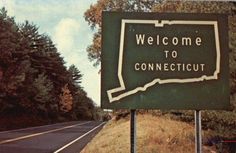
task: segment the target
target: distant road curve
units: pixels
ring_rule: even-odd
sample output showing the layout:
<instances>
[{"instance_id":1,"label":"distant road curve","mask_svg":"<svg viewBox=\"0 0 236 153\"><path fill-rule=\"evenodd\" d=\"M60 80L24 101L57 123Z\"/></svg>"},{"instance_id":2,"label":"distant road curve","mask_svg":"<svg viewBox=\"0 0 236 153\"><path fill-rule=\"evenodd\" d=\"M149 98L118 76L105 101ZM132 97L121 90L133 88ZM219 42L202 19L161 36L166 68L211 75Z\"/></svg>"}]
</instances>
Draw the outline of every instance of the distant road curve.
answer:
<instances>
[{"instance_id":1,"label":"distant road curve","mask_svg":"<svg viewBox=\"0 0 236 153\"><path fill-rule=\"evenodd\" d=\"M69 122L43 126L29 128L17 130L7 131L0 132L0 153L79 153L84 147L102 128L105 122L92 121L78 121L76 122Z\"/></svg>"}]
</instances>

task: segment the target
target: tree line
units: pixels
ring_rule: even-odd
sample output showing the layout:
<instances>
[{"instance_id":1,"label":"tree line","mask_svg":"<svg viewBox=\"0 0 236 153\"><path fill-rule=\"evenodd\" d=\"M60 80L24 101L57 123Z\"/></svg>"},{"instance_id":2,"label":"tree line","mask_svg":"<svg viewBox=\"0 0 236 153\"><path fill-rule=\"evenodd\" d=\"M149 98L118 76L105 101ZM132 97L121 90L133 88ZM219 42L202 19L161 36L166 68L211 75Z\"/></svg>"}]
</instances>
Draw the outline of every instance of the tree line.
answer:
<instances>
[{"instance_id":1,"label":"tree line","mask_svg":"<svg viewBox=\"0 0 236 153\"><path fill-rule=\"evenodd\" d=\"M65 61L58 51L54 43L48 35L39 33L37 26L27 21L23 23L16 23L14 17L8 16L6 8L2 8L0 11L0 116L16 116L20 114L26 114L38 116L47 119L55 120L59 118L70 119L93 119L95 115L94 112L96 109L93 100L88 97L87 94L81 86L82 76L83 76L76 66L72 64L68 69L65 65Z\"/></svg>"}]
</instances>

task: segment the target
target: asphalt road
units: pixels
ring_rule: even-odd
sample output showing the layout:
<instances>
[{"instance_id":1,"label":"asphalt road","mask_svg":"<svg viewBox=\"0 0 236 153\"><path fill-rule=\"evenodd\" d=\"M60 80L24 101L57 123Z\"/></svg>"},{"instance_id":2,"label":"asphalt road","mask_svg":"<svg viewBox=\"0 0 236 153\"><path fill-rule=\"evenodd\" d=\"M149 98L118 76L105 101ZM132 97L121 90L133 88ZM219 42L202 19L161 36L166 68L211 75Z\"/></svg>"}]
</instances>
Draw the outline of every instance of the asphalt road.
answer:
<instances>
[{"instance_id":1,"label":"asphalt road","mask_svg":"<svg viewBox=\"0 0 236 153\"><path fill-rule=\"evenodd\" d=\"M23 129L17 130L0 132L0 153L79 153L90 140L100 131L104 124L105 123L94 121L80 121L76 122L70 122L50 125L30 128Z\"/></svg>"}]
</instances>

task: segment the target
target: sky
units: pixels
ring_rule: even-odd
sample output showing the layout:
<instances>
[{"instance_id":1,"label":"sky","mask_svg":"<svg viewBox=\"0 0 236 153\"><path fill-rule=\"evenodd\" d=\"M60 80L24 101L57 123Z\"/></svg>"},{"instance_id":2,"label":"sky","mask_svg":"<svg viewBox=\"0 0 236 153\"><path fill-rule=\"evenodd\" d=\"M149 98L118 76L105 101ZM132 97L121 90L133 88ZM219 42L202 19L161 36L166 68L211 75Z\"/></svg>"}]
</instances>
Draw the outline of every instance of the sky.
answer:
<instances>
[{"instance_id":1,"label":"sky","mask_svg":"<svg viewBox=\"0 0 236 153\"><path fill-rule=\"evenodd\" d=\"M0 0L0 5L1 9L4 6L7 10L9 16L14 16L17 23L21 23L27 20L31 23L36 24L39 28L39 33L45 33L51 37L57 48L66 62L66 66L73 64L80 70L83 75L82 85L90 98L92 98L95 103L100 106L100 80L99 67L95 68L93 65L93 63L88 60L86 49L88 45L92 43L93 33L95 32L88 25L84 18L84 12L89 8L91 4L95 4L97 0Z\"/></svg>"}]
</instances>

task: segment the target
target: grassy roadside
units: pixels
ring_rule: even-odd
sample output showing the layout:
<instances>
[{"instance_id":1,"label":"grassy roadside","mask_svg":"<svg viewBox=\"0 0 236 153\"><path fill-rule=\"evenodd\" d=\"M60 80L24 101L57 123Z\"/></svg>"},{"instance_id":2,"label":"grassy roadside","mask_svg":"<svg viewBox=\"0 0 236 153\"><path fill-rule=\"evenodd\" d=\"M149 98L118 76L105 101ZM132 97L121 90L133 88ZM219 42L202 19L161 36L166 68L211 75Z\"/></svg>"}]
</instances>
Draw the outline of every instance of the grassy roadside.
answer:
<instances>
[{"instance_id":1,"label":"grassy roadside","mask_svg":"<svg viewBox=\"0 0 236 153\"><path fill-rule=\"evenodd\" d=\"M189 153L194 152L194 143L195 139L194 132L194 126L180 121L175 121L165 117L155 117L151 115L146 114L142 115L138 115L137 120L137 152L144 153ZM117 153L129 153L130 149L129 142L129 134L130 124L129 119L122 119L118 121L111 120L102 130L84 149L82 153ZM211 153L215 153L215 149L205 146L203 148L203 152ZM205 138L210 136L210 131L203 131L203 137Z\"/></svg>"}]
</instances>

